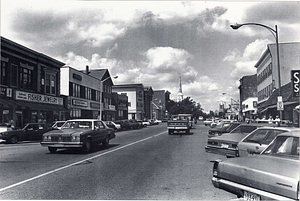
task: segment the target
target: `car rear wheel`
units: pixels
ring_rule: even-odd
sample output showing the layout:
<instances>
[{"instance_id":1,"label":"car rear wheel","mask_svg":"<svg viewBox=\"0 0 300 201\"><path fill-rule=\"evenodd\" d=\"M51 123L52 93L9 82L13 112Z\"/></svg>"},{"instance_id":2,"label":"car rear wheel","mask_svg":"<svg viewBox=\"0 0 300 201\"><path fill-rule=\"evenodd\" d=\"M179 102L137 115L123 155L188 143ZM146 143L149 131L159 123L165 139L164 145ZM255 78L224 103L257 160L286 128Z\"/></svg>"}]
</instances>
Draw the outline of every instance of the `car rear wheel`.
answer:
<instances>
[{"instance_id":1,"label":"car rear wheel","mask_svg":"<svg viewBox=\"0 0 300 201\"><path fill-rule=\"evenodd\" d=\"M83 151L86 153L88 153L92 151L92 143L91 139L87 139L87 140L83 148Z\"/></svg>"},{"instance_id":2,"label":"car rear wheel","mask_svg":"<svg viewBox=\"0 0 300 201\"><path fill-rule=\"evenodd\" d=\"M18 143L18 137L16 136L11 136L9 140L9 142L13 144Z\"/></svg>"},{"instance_id":3,"label":"car rear wheel","mask_svg":"<svg viewBox=\"0 0 300 201\"><path fill-rule=\"evenodd\" d=\"M190 134L190 130L188 128L186 131L186 134Z\"/></svg>"},{"instance_id":4,"label":"car rear wheel","mask_svg":"<svg viewBox=\"0 0 300 201\"><path fill-rule=\"evenodd\" d=\"M49 152L52 153L56 153L57 152L57 148L55 147L48 147Z\"/></svg>"},{"instance_id":5,"label":"car rear wheel","mask_svg":"<svg viewBox=\"0 0 300 201\"><path fill-rule=\"evenodd\" d=\"M109 144L109 138L108 136L102 144L105 146L108 146Z\"/></svg>"}]
</instances>

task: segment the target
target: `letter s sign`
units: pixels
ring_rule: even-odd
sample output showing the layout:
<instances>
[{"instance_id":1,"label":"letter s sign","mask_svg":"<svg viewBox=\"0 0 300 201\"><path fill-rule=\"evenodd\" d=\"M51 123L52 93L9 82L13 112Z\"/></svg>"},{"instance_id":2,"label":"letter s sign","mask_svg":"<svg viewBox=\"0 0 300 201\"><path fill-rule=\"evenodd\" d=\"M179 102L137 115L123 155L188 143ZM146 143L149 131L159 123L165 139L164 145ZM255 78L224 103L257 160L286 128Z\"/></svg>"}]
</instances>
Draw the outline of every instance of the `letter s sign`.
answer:
<instances>
[{"instance_id":1,"label":"letter s sign","mask_svg":"<svg viewBox=\"0 0 300 201\"><path fill-rule=\"evenodd\" d=\"M295 97L299 97L300 88L299 83L300 85L300 70L292 70L291 73L292 88L293 92L293 96Z\"/></svg>"}]
</instances>

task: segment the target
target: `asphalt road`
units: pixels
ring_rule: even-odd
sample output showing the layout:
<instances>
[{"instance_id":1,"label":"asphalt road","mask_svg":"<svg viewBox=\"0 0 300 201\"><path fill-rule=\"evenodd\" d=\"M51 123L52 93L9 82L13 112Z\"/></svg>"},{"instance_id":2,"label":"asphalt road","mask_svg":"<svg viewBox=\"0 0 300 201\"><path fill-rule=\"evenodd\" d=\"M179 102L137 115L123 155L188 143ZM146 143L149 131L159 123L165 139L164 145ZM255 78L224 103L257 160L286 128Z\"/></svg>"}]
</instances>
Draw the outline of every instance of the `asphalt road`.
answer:
<instances>
[{"instance_id":1,"label":"asphalt road","mask_svg":"<svg viewBox=\"0 0 300 201\"><path fill-rule=\"evenodd\" d=\"M227 158L214 154L206 153L204 147L206 143L208 127L203 126L202 122L198 122L190 135L181 134L168 135L166 123L137 130L117 132L116 138L110 141L110 145L106 148L100 146L95 149L93 153L84 154L76 150L60 150L55 154L49 154L48 149L35 142L25 142L14 145L6 144L0 144L0 199L5 200L11 199L34 200L46 199L51 200L125 200L225 200L237 198L233 194L214 188L211 181L213 160Z\"/></svg>"}]
</instances>

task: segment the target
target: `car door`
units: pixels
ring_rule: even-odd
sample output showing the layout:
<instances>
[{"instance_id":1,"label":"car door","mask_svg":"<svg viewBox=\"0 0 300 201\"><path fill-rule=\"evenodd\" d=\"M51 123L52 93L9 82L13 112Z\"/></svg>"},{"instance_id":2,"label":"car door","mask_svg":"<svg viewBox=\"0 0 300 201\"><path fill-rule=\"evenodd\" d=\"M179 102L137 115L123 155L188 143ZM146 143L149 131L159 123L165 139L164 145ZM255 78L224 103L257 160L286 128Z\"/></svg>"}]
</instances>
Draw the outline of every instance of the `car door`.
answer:
<instances>
[{"instance_id":1,"label":"car door","mask_svg":"<svg viewBox=\"0 0 300 201\"><path fill-rule=\"evenodd\" d=\"M238 145L239 147L240 152L248 152L248 154L259 154L266 146L263 144L262 143L265 138L269 132L272 132L272 130L264 129L257 129L242 140L240 144Z\"/></svg>"},{"instance_id":2,"label":"car door","mask_svg":"<svg viewBox=\"0 0 300 201\"><path fill-rule=\"evenodd\" d=\"M43 134L49 131L50 131L50 126L49 126L46 124L39 124L38 127L38 129L36 133L35 134L34 138L36 138L33 140L42 140L42 138Z\"/></svg>"},{"instance_id":3,"label":"car door","mask_svg":"<svg viewBox=\"0 0 300 201\"><path fill-rule=\"evenodd\" d=\"M38 124L29 124L25 129L25 139L23 140L27 140L32 141L36 139L36 136L38 132L39 126Z\"/></svg>"},{"instance_id":4,"label":"car door","mask_svg":"<svg viewBox=\"0 0 300 201\"><path fill-rule=\"evenodd\" d=\"M99 143L100 142L104 139L105 139L107 135L106 130L106 128L103 122L101 121L97 121L93 122L95 123L95 128L94 133L95 131L94 140Z\"/></svg>"}]
</instances>

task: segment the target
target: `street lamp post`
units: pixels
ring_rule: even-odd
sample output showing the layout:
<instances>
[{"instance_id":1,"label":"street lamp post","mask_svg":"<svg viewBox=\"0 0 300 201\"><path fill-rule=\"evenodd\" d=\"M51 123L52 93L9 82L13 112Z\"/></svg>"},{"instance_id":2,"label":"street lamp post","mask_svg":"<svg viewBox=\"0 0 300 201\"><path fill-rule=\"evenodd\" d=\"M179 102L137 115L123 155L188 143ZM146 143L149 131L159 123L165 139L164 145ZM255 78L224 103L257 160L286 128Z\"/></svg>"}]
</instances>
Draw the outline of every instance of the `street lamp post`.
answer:
<instances>
[{"instance_id":1,"label":"street lamp post","mask_svg":"<svg viewBox=\"0 0 300 201\"><path fill-rule=\"evenodd\" d=\"M102 120L102 107L103 103L102 105L102 99L103 87L103 83L110 78L112 77L110 76L104 79L105 80L100 80L100 102L99 100L100 104L100 107L99 112L100 110L99 114L100 112L99 116L99 120ZM115 79L119 76L115 76L113 78Z\"/></svg>"},{"instance_id":2,"label":"street lamp post","mask_svg":"<svg viewBox=\"0 0 300 201\"><path fill-rule=\"evenodd\" d=\"M281 96L281 87L280 66L279 49L278 36L278 32L277 25L275 25L275 30L272 28L262 24L256 23L242 23L244 24L240 24L230 25L231 28L236 30L242 26L247 25L251 25L260 26L265 28L269 30L275 38L276 42L277 54L277 58L278 76L278 96ZM280 118L282 121L282 110L280 110Z\"/></svg>"}]
</instances>

